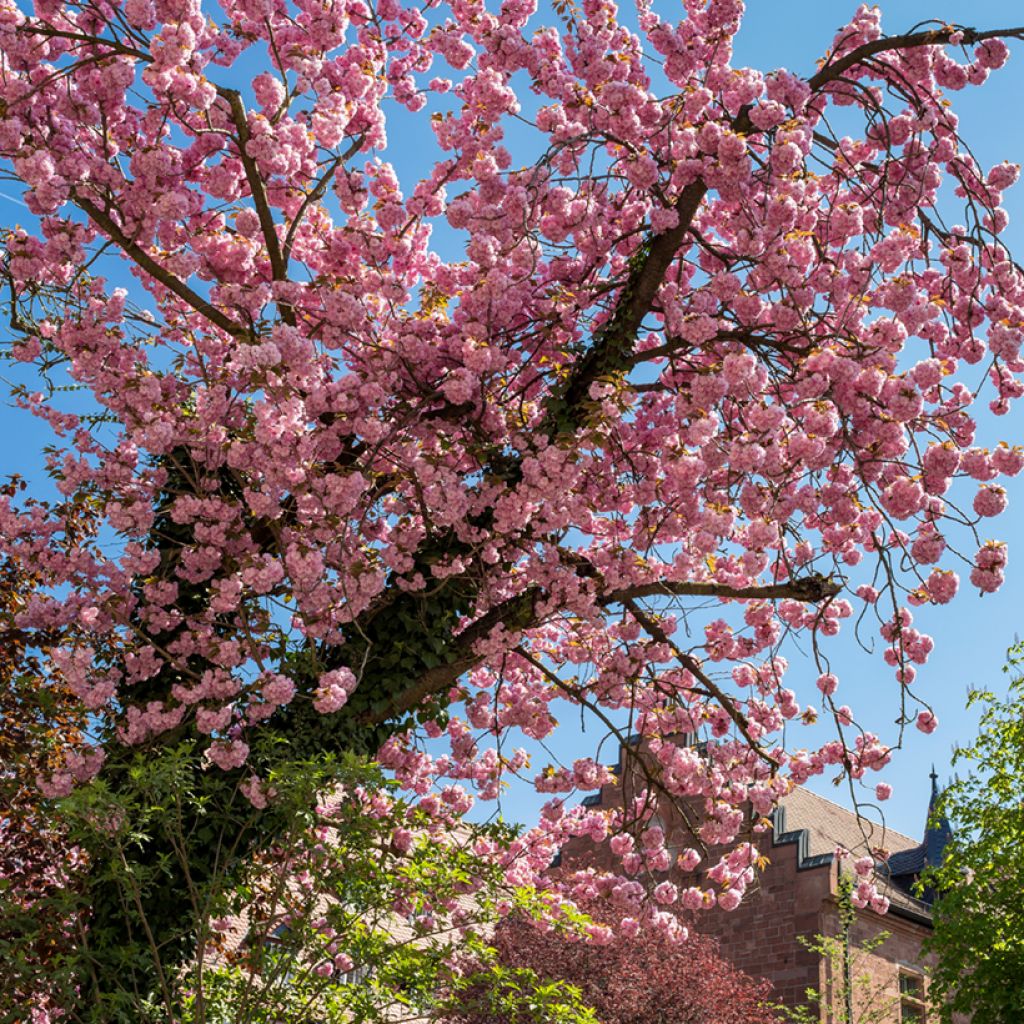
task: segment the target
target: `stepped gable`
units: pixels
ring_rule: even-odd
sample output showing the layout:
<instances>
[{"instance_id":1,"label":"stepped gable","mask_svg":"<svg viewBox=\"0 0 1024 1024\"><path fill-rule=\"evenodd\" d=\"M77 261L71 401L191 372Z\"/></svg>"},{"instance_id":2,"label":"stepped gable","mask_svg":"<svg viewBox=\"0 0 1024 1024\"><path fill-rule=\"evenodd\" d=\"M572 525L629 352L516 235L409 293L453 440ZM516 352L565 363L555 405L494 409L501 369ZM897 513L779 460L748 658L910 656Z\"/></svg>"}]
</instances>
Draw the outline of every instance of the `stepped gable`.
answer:
<instances>
[{"instance_id":1,"label":"stepped gable","mask_svg":"<svg viewBox=\"0 0 1024 1024\"><path fill-rule=\"evenodd\" d=\"M934 893L927 891L918 895L914 887L924 866L940 863L945 846L952 834L947 820L933 822L933 813L938 795L936 777L933 772L928 824L923 841L908 836L882 824L863 817L843 806L804 787L798 786L782 800L771 816L773 826L770 841L772 847L795 845L798 872L833 865L837 847L843 847L856 856L870 854L876 858L876 885L888 899L894 912L922 923L930 923ZM589 808L602 806L605 795L603 790L583 797L582 805ZM640 744L640 736L630 735L625 742L634 748ZM623 759L620 754L619 763L610 767L614 774L621 775ZM888 862L878 855L883 851L889 854ZM682 742L692 742L691 737L682 737Z\"/></svg>"},{"instance_id":2,"label":"stepped gable","mask_svg":"<svg viewBox=\"0 0 1024 1024\"><path fill-rule=\"evenodd\" d=\"M895 859L912 857L925 844L876 822L865 818L803 787L796 787L780 804L773 816L772 846L778 846L793 843L797 845L797 870L804 870L832 865L836 849L841 846L856 856L870 854L876 858L876 882L880 892L889 899L891 912L930 924L932 898L922 899L913 894L913 879L903 885L903 876L896 877L890 866ZM883 849L891 854L888 863L878 856Z\"/></svg>"}]
</instances>

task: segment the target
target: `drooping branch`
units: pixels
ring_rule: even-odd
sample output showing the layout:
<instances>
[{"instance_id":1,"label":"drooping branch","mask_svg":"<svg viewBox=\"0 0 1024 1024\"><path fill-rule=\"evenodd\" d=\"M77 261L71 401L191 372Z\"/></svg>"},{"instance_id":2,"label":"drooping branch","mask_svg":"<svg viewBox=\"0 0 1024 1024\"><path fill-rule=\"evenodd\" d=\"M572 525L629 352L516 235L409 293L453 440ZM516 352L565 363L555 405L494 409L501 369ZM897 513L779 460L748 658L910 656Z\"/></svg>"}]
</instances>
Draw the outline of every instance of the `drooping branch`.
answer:
<instances>
[{"instance_id":1,"label":"drooping branch","mask_svg":"<svg viewBox=\"0 0 1024 1024\"><path fill-rule=\"evenodd\" d=\"M762 747L750 733L749 724L746 717L731 698L704 672L698 660L691 655L679 648L654 616L648 613L633 601L628 599L622 602L631 614L649 636L657 642L670 648L682 667L696 679L734 723L749 747L763 760L774 768L778 768L778 761Z\"/></svg>"},{"instance_id":2,"label":"drooping branch","mask_svg":"<svg viewBox=\"0 0 1024 1024\"><path fill-rule=\"evenodd\" d=\"M626 735L601 708L598 702L588 697L584 688L562 679L541 661L520 645L513 652L540 672L549 683L596 716L619 744L620 749L637 773L642 775L648 788L664 796L678 811L679 819L693 842L703 853L707 854L707 847L694 824L690 808L667 789L659 774L652 769L650 759L639 752Z\"/></svg>"}]
</instances>

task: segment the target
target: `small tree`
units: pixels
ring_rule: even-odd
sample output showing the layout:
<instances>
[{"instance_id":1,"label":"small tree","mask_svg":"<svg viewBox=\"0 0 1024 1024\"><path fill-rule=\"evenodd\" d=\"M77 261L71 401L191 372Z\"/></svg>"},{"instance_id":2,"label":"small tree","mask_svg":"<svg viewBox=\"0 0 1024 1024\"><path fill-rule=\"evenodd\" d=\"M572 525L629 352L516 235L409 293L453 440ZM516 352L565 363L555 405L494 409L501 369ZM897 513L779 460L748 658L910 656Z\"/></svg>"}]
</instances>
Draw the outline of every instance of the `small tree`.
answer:
<instances>
[{"instance_id":1,"label":"small tree","mask_svg":"<svg viewBox=\"0 0 1024 1024\"><path fill-rule=\"evenodd\" d=\"M938 810L949 818L954 830L941 868L930 873L924 881L941 892L935 907L935 930L928 947L939 957L929 989L937 1011L946 1022L956 1013L971 1013L974 1024L1016 1024L1024 1018L1024 831L1024 676L1019 669L1024 659L1024 644L1012 648L1005 670L1012 677L1006 698L1001 699L989 691L971 691L968 704L983 707L979 737L971 746L956 750L955 761L967 769L943 794Z\"/></svg>"},{"instance_id":2,"label":"small tree","mask_svg":"<svg viewBox=\"0 0 1024 1024\"><path fill-rule=\"evenodd\" d=\"M565 930L541 930L522 916L512 918L500 927L493 942L500 962L510 967L533 970L541 978L568 983L578 989L584 1002L592 1006L602 1024L777 1024L779 1019L769 1004L770 984L753 978L732 966L719 952L716 941L706 936L691 933L683 942L673 941L649 928L635 935L636 922L602 902L590 907L593 916L612 926L613 932L594 931L589 942ZM500 1018L474 1008L454 1016L450 1024L500 1024Z\"/></svg>"},{"instance_id":3,"label":"small tree","mask_svg":"<svg viewBox=\"0 0 1024 1024\"><path fill-rule=\"evenodd\" d=\"M780 1012L793 1024L820 1024L823 1007L827 1008L826 1017L835 1024L888 1024L895 1019L899 998L877 983L870 972L862 969L861 961L884 943L889 936L889 932L882 932L855 943L851 935L856 913L852 901L853 882L848 875L841 874L838 883L837 899L839 915L839 931L833 935L818 934L812 937L801 936L797 939L810 952L820 957L826 966L827 987L822 991L812 988L806 990L806 1004L795 1009L784 1009Z\"/></svg>"}]
</instances>

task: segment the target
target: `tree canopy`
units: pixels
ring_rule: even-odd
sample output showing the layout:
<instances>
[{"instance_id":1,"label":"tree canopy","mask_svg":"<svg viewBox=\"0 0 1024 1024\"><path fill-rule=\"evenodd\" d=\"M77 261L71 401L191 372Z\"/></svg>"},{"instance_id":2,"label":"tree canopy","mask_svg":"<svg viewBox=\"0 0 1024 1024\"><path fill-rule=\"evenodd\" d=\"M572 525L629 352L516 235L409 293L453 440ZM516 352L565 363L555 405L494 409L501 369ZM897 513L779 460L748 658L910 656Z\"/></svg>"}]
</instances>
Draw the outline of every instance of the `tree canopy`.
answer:
<instances>
[{"instance_id":1,"label":"tree canopy","mask_svg":"<svg viewBox=\"0 0 1024 1024\"><path fill-rule=\"evenodd\" d=\"M929 989L942 1020L951 1020L954 1013L970 1013L975 1024L1010 1024L1024 1015L1024 867L1020 855L1024 838L1024 676L1020 672L1024 650L1020 645L1013 649L1006 670L1011 678L1005 698L990 691L974 690L969 701L982 707L980 733L973 743L957 750L955 761L962 772L943 793L938 811L947 815L954 830L941 867L929 873L926 883L940 892L934 908L935 930L928 946L938 957Z\"/></svg>"},{"instance_id":2,"label":"tree canopy","mask_svg":"<svg viewBox=\"0 0 1024 1024\"><path fill-rule=\"evenodd\" d=\"M833 768L857 780L888 763L894 740L844 702L828 642L851 618L873 620L892 673L899 726L936 727L912 683L934 644L913 625L912 607L954 598L962 571L982 593L1002 583L1006 546L978 539L975 526L1007 505L999 479L1024 467L1021 448L975 444L978 409L1002 413L1021 392L1024 277L1001 241L1016 164L980 167L965 144L949 93L986 82L1024 29L933 24L886 36L877 9L862 6L804 73L732 65L741 0L685 0L681 18L645 0L622 12L609 0L575 2L343 0L38 0L30 11L0 3L0 161L33 217L5 234L2 270L12 355L38 375L17 401L54 430L47 464L57 493L0 496L0 555L35 588L6 618L42 685L71 693L88 717L87 743L56 749L39 785L53 808L89 784L128 800L140 762L188 755L194 801L177 851L156 831L140 834L124 853L155 956L126 962L125 890L100 837L85 847L92 960L78 991L98 1006L110 991L157 992L160 965L194 957L201 924L179 895L223 871L210 837L232 821L237 871L281 838L272 780L297 764L374 758L407 790L462 811L527 767L511 736L545 740L563 703L610 728L642 733L661 766L647 796L615 812L565 806L570 792L600 787L609 771L589 756L536 771L536 788L551 795L537 826L497 857L515 883L544 885L553 854L571 834L618 835L624 885L669 862L657 829L632 842L659 799L685 798L693 833L688 862L724 844L701 905L734 906L756 870L745 836L789 786ZM805 639L833 739L801 741L820 709L798 701L780 646L788 634ZM679 933L666 890L629 886L633 919L667 935ZM405 179L387 158L388 135L413 125L425 142L422 167ZM665 740L678 733L703 733L702 755ZM569 899L590 882L558 882Z\"/></svg>"}]
</instances>

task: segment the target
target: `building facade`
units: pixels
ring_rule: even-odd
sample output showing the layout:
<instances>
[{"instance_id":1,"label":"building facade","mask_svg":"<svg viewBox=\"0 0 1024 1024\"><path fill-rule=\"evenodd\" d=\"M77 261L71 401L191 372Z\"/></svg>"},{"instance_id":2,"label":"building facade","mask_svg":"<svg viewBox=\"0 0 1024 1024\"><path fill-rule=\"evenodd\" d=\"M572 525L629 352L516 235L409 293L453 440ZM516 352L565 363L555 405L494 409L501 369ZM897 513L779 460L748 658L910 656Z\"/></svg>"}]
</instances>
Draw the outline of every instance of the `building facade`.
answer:
<instances>
[{"instance_id":1,"label":"building facade","mask_svg":"<svg viewBox=\"0 0 1024 1024\"><path fill-rule=\"evenodd\" d=\"M817 1008L821 1020L827 1024L850 1018L857 1024L924 1024L930 1019L926 1003L929 961L921 946L932 929L931 893L918 893L916 882L925 867L939 862L950 833L946 821L926 825L920 840L867 820L804 787L796 787L780 804L771 819L771 827L754 838L768 864L735 911L699 914L693 926L719 940L723 954L744 972L771 980L775 998L785 1006ZM852 870L836 853L838 848L875 857L876 884L891 903L887 915L851 908L840 880ZM562 851L565 868L612 866L610 850L582 839L573 841ZM590 807L622 807L623 783L619 781L584 801ZM661 819L671 849L692 844L674 821ZM665 877L688 885L694 881L672 868ZM933 771L931 802L925 822L930 822L938 789ZM819 1002L808 1001L808 989L819 994Z\"/></svg>"}]
</instances>

